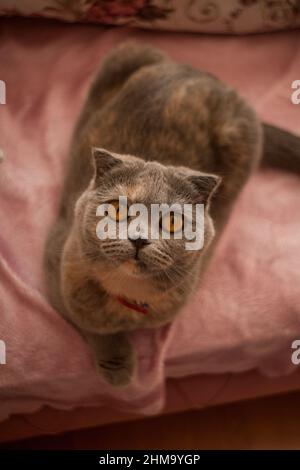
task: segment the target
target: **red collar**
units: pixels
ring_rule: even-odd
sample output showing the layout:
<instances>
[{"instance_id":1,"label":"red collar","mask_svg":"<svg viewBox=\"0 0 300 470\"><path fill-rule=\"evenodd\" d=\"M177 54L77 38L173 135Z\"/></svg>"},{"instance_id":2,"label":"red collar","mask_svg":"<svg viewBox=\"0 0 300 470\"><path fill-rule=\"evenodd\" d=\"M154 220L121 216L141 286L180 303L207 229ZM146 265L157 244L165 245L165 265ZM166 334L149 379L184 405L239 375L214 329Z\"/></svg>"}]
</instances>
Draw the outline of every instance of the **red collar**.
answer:
<instances>
[{"instance_id":1,"label":"red collar","mask_svg":"<svg viewBox=\"0 0 300 470\"><path fill-rule=\"evenodd\" d=\"M149 305L145 303L139 303L134 301L130 301L127 299L123 297L119 297L119 296L115 298L124 306L132 310L134 310L138 312L143 314L147 314L149 309Z\"/></svg>"}]
</instances>

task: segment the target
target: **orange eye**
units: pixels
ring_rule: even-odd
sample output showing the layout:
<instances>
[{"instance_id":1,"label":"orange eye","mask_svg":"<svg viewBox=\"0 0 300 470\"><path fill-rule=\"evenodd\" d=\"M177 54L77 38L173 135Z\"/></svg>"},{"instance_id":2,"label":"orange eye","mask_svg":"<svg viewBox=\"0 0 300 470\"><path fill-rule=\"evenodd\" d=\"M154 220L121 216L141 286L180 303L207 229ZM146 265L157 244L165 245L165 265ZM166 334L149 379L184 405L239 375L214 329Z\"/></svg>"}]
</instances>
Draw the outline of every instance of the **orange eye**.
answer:
<instances>
[{"instance_id":1,"label":"orange eye","mask_svg":"<svg viewBox=\"0 0 300 470\"><path fill-rule=\"evenodd\" d=\"M121 205L119 204L119 200L114 200L109 203L108 210L108 215L111 219L116 221L119 222L125 220L127 217L127 206L125 205Z\"/></svg>"},{"instance_id":2,"label":"orange eye","mask_svg":"<svg viewBox=\"0 0 300 470\"><path fill-rule=\"evenodd\" d=\"M167 214L163 217L162 222L162 227L165 231L169 233L173 233L177 232L182 229L183 225L183 217L181 214L171 213L172 214Z\"/></svg>"}]
</instances>

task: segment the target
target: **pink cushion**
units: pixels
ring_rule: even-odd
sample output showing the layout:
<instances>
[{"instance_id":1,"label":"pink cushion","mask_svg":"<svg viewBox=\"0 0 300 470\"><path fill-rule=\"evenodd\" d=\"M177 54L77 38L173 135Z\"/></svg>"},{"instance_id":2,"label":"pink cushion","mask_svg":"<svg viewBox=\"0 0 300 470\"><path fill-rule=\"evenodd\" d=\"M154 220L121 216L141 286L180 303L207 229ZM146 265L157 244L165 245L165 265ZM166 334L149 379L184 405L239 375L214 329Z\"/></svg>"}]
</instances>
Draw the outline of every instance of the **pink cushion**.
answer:
<instances>
[{"instance_id":1,"label":"pink cushion","mask_svg":"<svg viewBox=\"0 0 300 470\"><path fill-rule=\"evenodd\" d=\"M257 369L266 375L282 375L297 369L291 362L291 342L300 337L300 222L299 218L300 186L299 177L270 170L257 173L248 184L240 198L208 272L193 302L187 306L172 326L156 331L136 332L132 337L139 355L139 367L133 384L120 391L107 385L96 375L88 348L79 335L50 306L45 293L42 270L42 255L45 238L56 212L63 175L62 170L68 151L69 138L92 76L105 54L112 46L130 36L163 48L175 59L215 73L246 95L263 118L296 132L298 127L300 108L291 103L291 82L296 79L300 64L299 32L239 38L224 38L166 33L154 34L121 29L105 30L93 27L1 20L0 79L7 83L7 104L0 106L0 144L6 157L0 168L0 308L1 314L0 337L7 345L7 365L0 365L0 417L5 418L9 413L35 410L43 404L59 407L107 404L130 411L153 414L163 406L165 378L201 374L236 372Z\"/></svg>"}]
</instances>

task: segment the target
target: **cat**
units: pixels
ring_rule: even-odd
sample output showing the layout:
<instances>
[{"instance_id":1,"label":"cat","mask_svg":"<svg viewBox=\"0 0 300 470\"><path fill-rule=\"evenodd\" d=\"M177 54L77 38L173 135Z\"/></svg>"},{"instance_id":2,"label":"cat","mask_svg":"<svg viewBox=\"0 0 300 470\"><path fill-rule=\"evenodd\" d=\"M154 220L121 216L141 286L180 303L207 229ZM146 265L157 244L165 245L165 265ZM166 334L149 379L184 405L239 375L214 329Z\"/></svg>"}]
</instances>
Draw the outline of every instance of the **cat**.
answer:
<instances>
[{"instance_id":1,"label":"cat","mask_svg":"<svg viewBox=\"0 0 300 470\"><path fill-rule=\"evenodd\" d=\"M253 110L238 93L210 74L185 65L178 65L160 51L145 45L126 43L111 51L104 61L91 87L73 136L58 217L47 241L45 255L47 282L52 303L81 333L92 348L97 369L105 381L116 386L124 386L132 380L136 363L135 355L127 333L137 328L156 328L171 322L193 293L213 252L213 248L227 221L234 203L246 182L262 161L263 154L279 167L292 164L299 170L299 139L295 136L261 123ZM184 240L154 240L150 239L100 240L96 234L97 218L96 211L99 204L110 202L119 210L117 199L120 195L127 196L129 201L143 203L147 207L154 203L204 204L204 239L202 250L187 251L184 247Z\"/></svg>"}]
</instances>

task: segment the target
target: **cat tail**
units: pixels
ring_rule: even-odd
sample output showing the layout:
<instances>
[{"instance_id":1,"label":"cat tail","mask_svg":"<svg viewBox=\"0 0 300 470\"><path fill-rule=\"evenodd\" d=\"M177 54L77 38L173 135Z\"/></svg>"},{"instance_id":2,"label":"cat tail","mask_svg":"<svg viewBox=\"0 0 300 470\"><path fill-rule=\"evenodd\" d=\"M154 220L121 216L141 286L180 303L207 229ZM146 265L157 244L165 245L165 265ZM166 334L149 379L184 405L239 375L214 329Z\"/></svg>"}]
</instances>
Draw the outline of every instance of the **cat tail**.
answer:
<instances>
[{"instance_id":1,"label":"cat tail","mask_svg":"<svg viewBox=\"0 0 300 470\"><path fill-rule=\"evenodd\" d=\"M284 130L268 124L264 123L263 126L264 140L264 144L262 166L272 167L295 173L300 174L300 136L296 136L296 135Z\"/></svg>"}]
</instances>

